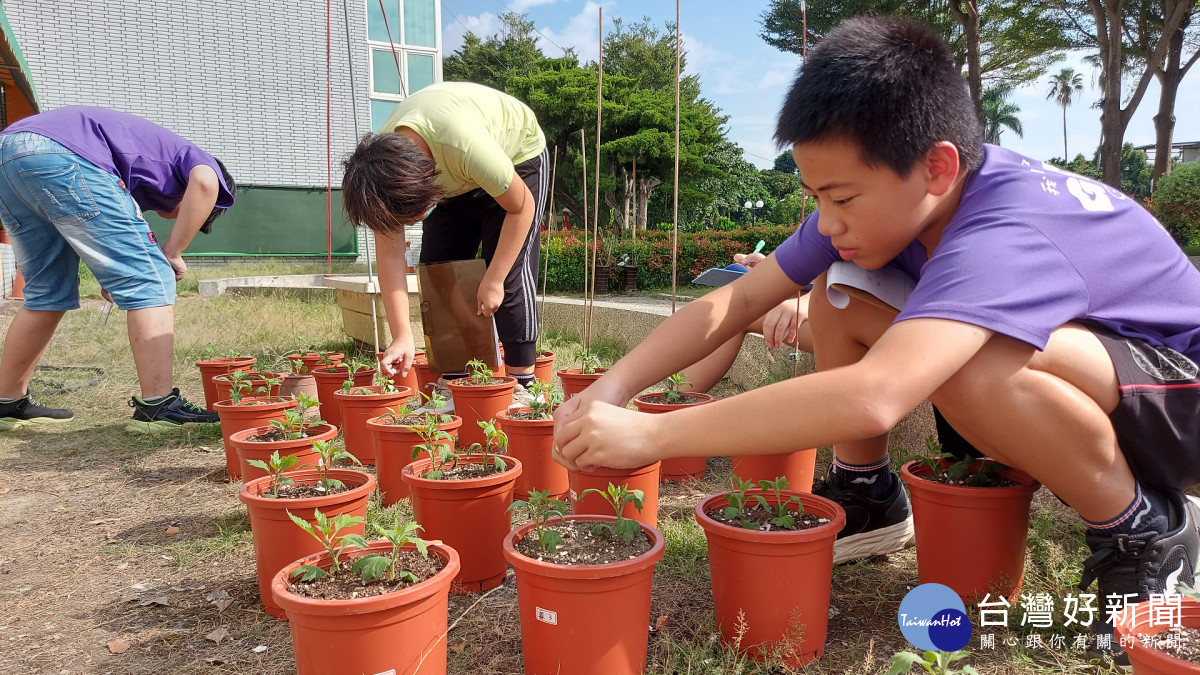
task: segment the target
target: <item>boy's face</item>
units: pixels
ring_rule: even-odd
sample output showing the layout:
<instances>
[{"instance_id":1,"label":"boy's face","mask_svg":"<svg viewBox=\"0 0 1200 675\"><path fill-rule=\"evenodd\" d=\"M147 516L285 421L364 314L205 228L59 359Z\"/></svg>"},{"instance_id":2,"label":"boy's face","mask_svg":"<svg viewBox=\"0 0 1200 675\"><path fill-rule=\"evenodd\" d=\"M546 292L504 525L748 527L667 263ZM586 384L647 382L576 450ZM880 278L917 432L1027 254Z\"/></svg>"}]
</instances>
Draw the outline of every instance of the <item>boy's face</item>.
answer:
<instances>
[{"instance_id":1,"label":"boy's face","mask_svg":"<svg viewBox=\"0 0 1200 675\"><path fill-rule=\"evenodd\" d=\"M830 238L844 260L849 260L866 269L877 270L896 257L929 228L938 200L930 194L930 174L922 159L904 179L888 166L869 166L863 162L856 144L840 138L830 138L793 145L793 153L806 193L816 197L820 211L819 231Z\"/></svg>"}]
</instances>

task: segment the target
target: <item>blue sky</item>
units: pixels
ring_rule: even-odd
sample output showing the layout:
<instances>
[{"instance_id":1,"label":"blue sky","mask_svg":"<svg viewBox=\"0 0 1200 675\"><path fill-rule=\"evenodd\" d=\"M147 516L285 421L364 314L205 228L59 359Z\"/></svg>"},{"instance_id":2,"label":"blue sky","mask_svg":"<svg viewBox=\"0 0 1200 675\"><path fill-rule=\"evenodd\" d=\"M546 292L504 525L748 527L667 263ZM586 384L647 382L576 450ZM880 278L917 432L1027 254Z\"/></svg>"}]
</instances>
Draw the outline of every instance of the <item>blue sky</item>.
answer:
<instances>
[{"instance_id":1,"label":"blue sky","mask_svg":"<svg viewBox=\"0 0 1200 675\"><path fill-rule=\"evenodd\" d=\"M746 151L746 159L763 168L770 167L778 151L771 140L775 116L800 60L798 56L779 51L759 38L759 17L769 4L764 0L683 0L681 25L689 61L686 71L700 75L703 95L717 104L728 117L729 137ZM675 17L675 2L665 0L442 0L443 41L447 56L460 46L467 29L481 36L495 33L499 25L497 16L505 11L525 12L541 32L542 50L549 56L561 55L560 47L574 47L583 61L594 60L598 52L597 9L603 7L606 33L616 16L631 24L645 16L660 26ZM1047 76L1036 84L1015 91L1012 101L1020 106L1024 139L1006 130L1000 144L1040 160L1062 155L1063 140L1062 109L1045 97L1050 88ZM1067 140L1070 156L1081 152L1090 158L1100 140L1099 111L1089 107L1100 96L1090 67L1082 64L1077 53L1056 67L1071 66L1084 75L1085 89L1067 110ZM1200 116L1188 112L1200 109L1200 72L1191 71L1181 87L1176 108L1175 141L1200 141ZM1153 116L1157 108L1158 88L1153 79L1124 137L1136 145L1154 143Z\"/></svg>"}]
</instances>

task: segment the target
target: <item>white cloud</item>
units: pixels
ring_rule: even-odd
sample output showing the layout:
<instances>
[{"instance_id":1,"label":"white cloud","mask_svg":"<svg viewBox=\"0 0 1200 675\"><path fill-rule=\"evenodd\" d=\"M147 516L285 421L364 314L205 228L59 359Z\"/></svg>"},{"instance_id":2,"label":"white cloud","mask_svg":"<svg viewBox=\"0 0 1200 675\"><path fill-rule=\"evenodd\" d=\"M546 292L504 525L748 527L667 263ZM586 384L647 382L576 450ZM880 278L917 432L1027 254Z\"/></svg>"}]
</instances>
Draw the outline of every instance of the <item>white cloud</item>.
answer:
<instances>
[{"instance_id":1,"label":"white cloud","mask_svg":"<svg viewBox=\"0 0 1200 675\"><path fill-rule=\"evenodd\" d=\"M477 16L457 17L450 21L443 29L443 45L444 55L448 56L452 54L462 46L465 34L469 31L480 37L484 37L494 34L500 29L501 25L498 17L491 13L485 12Z\"/></svg>"},{"instance_id":2,"label":"white cloud","mask_svg":"<svg viewBox=\"0 0 1200 675\"><path fill-rule=\"evenodd\" d=\"M757 86L760 88L770 88L791 83L793 81L794 73L793 69L789 68L778 68L767 71L762 77Z\"/></svg>"},{"instance_id":3,"label":"white cloud","mask_svg":"<svg viewBox=\"0 0 1200 675\"><path fill-rule=\"evenodd\" d=\"M685 31L682 35L682 45L687 61L686 68L688 72L698 74L715 65L728 62L732 59L729 54L713 48Z\"/></svg>"},{"instance_id":4,"label":"white cloud","mask_svg":"<svg viewBox=\"0 0 1200 675\"><path fill-rule=\"evenodd\" d=\"M558 0L512 0L508 5L508 10L515 12L524 12L533 7L554 3Z\"/></svg>"},{"instance_id":5,"label":"white cloud","mask_svg":"<svg viewBox=\"0 0 1200 675\"><path fill-rule=\"evenodd\" d=\"M540 36L538 42L544 53L551 56L558 56L560 52L559 47L564 49L575 48L581 63L596 60L599 54L598 43L599 38L597 21L600 7L609 9L615 4L610 0L600 3L588 0L581 12L573 17L560 32L546 27L539 27ZM606 19L606 27L610 20Z\"/></svg>"}]
</instances>

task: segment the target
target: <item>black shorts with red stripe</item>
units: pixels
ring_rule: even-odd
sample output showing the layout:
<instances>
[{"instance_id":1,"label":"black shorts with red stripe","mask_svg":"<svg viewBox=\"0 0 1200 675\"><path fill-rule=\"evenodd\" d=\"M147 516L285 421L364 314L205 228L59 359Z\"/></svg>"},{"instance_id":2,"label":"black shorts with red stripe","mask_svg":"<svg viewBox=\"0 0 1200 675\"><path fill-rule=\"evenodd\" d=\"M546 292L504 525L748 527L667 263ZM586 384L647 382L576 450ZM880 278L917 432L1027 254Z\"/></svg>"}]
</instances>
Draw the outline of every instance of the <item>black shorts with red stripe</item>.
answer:
<instances>
[{"instance_id":1,"label":"black shorts with red stripe","mask_svg":"<svg viewBox=\"0 0 1200 675\"><path fill-rule=\"evenodd\" d=\"M1134 475L1142 484L1159 489L1186 490L1200 483L1200 367L1188 357L1167 347L1153 346L1139 339L1122 336L1098 324L1089 323L1088 327L1102 342L1115 366L1120 392L1120 402L1110 416L1119 444Z\"/></svg>"}]
</instances>

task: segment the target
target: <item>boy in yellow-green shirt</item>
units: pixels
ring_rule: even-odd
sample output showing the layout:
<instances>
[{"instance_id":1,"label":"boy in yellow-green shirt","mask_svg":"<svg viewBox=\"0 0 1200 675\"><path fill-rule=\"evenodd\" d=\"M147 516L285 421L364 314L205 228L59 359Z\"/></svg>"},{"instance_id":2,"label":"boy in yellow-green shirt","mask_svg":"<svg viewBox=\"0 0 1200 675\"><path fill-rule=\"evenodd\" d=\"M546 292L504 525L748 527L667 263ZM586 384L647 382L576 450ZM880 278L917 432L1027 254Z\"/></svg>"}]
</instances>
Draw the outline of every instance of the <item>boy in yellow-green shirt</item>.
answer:
<instances>
[{"instance_id":1,"label":"boy in yellow-green shirt","mask_svg":"<svg viewBox=\"0 0 1200 675\"><path fill-rule=\"evenodd\" d=\"M408 373L415 351L409 316L404 260L404 226L420 221L424 224L420 263L474 259L481 245L487 268L477 296L477 312L488 317L494 315L508 370L523 386L531 381L536 355L537 323L535 297L539 252L539 223L550 183L545 137L531 109L516 98L482 85L455 81L427 86L400 103L377 134L366 134L344 163L343 196L350 221L368 226L377 236L380 285L393 339L381 360L385 374Z\"/></svg>"}]
</instances>

